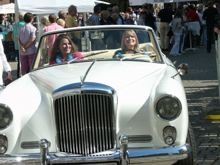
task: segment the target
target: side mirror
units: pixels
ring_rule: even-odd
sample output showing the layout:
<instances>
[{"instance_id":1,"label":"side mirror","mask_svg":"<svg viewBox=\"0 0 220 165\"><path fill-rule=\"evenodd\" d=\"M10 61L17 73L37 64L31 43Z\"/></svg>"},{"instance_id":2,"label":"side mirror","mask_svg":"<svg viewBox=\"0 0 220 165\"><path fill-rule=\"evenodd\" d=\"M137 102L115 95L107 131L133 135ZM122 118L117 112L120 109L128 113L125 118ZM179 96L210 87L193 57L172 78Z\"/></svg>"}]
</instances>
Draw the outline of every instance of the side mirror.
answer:
<instances>
[{"instance_id":1,"label":"side mirror","mask_svg":"<svg viewBox=\"0 0 220 165\"><path fill-rule=\"evenodd\" d=\"M188 73L189 71L189 65L185 63L183 63L179 65L178 68L178 72L180 75L184 75Z\"/></svg>"}]
</instances>

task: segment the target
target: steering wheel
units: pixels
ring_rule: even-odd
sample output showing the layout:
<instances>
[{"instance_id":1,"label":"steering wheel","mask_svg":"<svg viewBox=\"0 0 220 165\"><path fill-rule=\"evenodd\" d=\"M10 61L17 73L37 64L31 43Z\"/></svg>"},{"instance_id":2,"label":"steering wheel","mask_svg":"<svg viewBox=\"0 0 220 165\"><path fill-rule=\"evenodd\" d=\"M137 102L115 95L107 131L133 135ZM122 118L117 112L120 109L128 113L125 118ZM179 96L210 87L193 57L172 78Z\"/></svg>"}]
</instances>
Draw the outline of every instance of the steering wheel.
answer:
<instances>
[{"instance_id":1,"label":"steering wheel","mask_svg":"<svg viewBox=\"0 0 220 165\"><path fill-rule=\"evenodd\" d=\"M124 50L119 50L115 52L115 53L112 58L119 58L120 55L122 54L125 54L126 51L131 51L134 52L134 54L138 53L138 51L135 50L132 50L132 49L124 49ZM119 53L121 53L119 54ZM121 58L121 57L120 58Z\"/></svg>"}]
</instances>

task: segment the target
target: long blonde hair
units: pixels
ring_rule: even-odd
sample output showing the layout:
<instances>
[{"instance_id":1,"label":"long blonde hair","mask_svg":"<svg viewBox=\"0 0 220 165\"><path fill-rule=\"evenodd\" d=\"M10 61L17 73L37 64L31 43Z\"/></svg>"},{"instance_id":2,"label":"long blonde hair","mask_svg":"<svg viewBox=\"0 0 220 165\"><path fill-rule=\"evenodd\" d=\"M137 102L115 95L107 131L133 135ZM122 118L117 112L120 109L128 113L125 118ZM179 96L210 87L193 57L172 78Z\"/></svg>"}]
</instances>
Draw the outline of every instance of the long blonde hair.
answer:
<instances>
[{"instance_id":1,"label":"long blonde hair","mask_svg":"<svg viewBox=\"0 0 220 165\"><path fill-rule=\"evenodd\" d=\"M122 39L121 45L121 49L124 50L128 48L126 47L125 42L126 38L125 38L127 33L129 33L133 36L135 37L136 41L136 43L134 47L134 50L140 52L139 45L138 37L137 37L136 33L132 30L128 30L124 32Z\"/></svg>"}]
</instances>

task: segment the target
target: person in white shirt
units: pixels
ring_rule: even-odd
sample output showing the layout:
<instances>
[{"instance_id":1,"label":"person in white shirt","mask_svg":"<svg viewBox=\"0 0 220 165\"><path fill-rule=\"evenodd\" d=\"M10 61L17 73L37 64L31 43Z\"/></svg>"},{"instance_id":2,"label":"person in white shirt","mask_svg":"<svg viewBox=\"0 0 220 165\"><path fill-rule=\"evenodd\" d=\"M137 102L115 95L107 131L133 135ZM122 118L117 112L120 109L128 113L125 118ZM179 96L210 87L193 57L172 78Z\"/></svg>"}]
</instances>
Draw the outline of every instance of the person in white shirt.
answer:
<instances>
[{"instance_id":1,"label":"person in white shirt","mask_svg":"<svg viewBox=\"0 0 220 165\"><path fill-rule=\"evenodd\" d=\"M1 34L0 37L0 85L3 85L3 80L2 76L3 72L3 68L7 73L8 74L7 77L4 79L11 79L12 81L11 68L8 62L7 63L7 59L5 55L3 46L2 41L3 36Z\"/></svg>"},{"instance_id":2,"label":"person in white shirt","mask_svg":"<svg viewBox=\"0 0 220 165\"><path fill-rule=\"evenodd\" d=\"M140 16L138 20L137 21L137 25L141 25L145 26L145 24L146 12L142 11L141 13L140 11Z\"/></svg>"}]
</instances>

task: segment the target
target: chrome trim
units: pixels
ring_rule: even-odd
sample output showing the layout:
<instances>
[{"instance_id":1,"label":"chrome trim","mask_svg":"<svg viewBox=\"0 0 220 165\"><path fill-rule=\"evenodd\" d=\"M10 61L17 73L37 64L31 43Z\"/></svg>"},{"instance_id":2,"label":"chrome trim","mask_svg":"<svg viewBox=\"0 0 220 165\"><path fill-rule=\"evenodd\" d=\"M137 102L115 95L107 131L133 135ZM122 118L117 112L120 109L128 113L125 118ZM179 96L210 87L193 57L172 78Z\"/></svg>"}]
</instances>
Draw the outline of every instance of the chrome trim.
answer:
<instances>
[{"instance_id":1,"label":"chrome trim","mask_svg":"<svg viewBox=\"0 0 220 165\"><path fill-rule=\"evenodd\" d=\"M113 149L116 151L116 116L117 98L116 93L114 89L106 85L97 83L85 82L83 86L79 83L70 84L60 88L54 91L52 96L53 100L54 117L56 120L55 125L56 127L56 137L57 151L67 152L73 154L79 154L84 153L84 155L93 154ZM72 126L65 131L66 133L64 138L57 133L60 131L68 127L63 127L64 123L61 122L65 120L70 122L68 123ZM108 105L112 107L111 112L111 122L107 117L106 111L98 111L104 106ZM60 107L57 105L60 104L62 108L67 110L59 112L56 107ZM82 120L75 120L68 116L73 116L77 119L83 117ZM64 142L66 136L67 137L73 140L68 140L68 144ZM107 129L104 125L112 126L112 130ZM64 147L73 146L70 144L78 144L80 145L74 145L73 149ZM104 117L104 119L100 117L100 120L96 119L98 114ZM67 145L60 146L60 141ZM71 111L73 105L76 111ZM93 138L87 138L89 140L85 140L86 138L88 136ZM72 102L70 105L65 102ZM96 100L101 100L101 102L96 102ZM78 109L84 109L85 111L81 111ZM107 136L104 132L108 131ZM91 109L92 113L90 113L89 109ZM89 107L94 107L93 110ZM73 132L78 131L77 134ZM95 144L97 147L93 148ZM58 112L60 113L56 115L57 111ZM93 125L90 125L92 121ZM64 107L68 105L67 108ZM92 105L88 107L87 105ZM71 133L71 135L69 134L67 132ZM58 117L61 116L61 118Z\"/></svg>"},{"instance_id":2,"label":"chrome trim","mask_svg":"<svg viewBox=\"0 0 220 165\"><path fill-rule=\"evenodd\" d=\"M77 94L90 93L99 94L114 95L116 93L114 89L106 85L97 83L90 82L86 82L82 85L84 86L81 86L81 83L75 83L67 85L57 89L53 92L53 99L57 99L58 98L67 96Z\"/></svg>"},{"instance_id":3,"label":"chrome trim","mask_svg":"<svg viewBox=\"0 0 220 165\"><path fill-rule=\"evenodd\" d=\"M124 165L129 165L129 160L128 145L128 139L126 135L122 135L121 137L120 135L120 157L121 163L119 164Z\"/></svg>"},{"instance_id":4,"label":"chrome trim","mask_svg":"<svg viewBox=\"0 0 220 165\"><path fill-rule=\"evenodd\" d=\"M93 60L92 64L90 65L86 72L81 81L81 86L83 86L86 78L89 72L96 61L97 60Z\"/></svg>"},{"instance_id":5,"label":"chrome trim","mask_svg":"<svg viewBox=\"0 0 220 165\"><path fill-rule=\"evenodd\" d=\"M35 149L39 148L39 142L37 141L28 141L26 142L22 142L21 144L21 148L24 149Z\"/></svg>"},{"instance_id":6,"label":"chrome trim","mask_svg":"<svg viewBox=\"0 0 220 165\"><path fill-rule=\"evenodd\" d=\"M41 165L45 165L49 164L50 160L49 149L49 141L48 141L45 139L41 139L39 142L40 149L41 155Z\"/></svg>"},{"instance_id":7,"label":"chrome trim","mask_svg":"<svg viewBox=\"0 0 220 165\"><path fill-rule=\"evenodd\" d=\"M39 143L39 141L26 141L21 143L21 148L24 149L36 149L40 148ZM51 144L48 140L48 145L50 148Z\"/></svg>"},{"instance_id":8,"label":"chrome trim","mask_svg":"<svg viewBox=\"0 0 220 165\"><path fill-rule=\"evenodd\" d=\"M128 143L148 143L152 141L152 139L153 139L151 135L127 135L128 139Z\"/></svg>"},{"instance_id":9,"label":"chrome trim","mask_svg":"<svg viewBox=\"0 0 220 165\"><path fill-rule=\"evenodd\" d=\"M176 96L167 94L168 95L163 95L157 98L157 99L154 106L155 111L156 115L157 116L161 119L167 121L172 121L179 117L182 111L182 103L181 102ZM174 118L167 120L169 119L165 119L160 116L157 112L157 104L160 99L164 98L165 97L171 97L175 99L176 99L180 106L180 111L178 115Z\"/></svg>"},{"instance_id":10,"label":"chrome trim","mask_svg":"<svg viewBox=\"0 0 220 165\"><path fill-rule=\"evenodd\" d=\"M183 145L174 147L157 149L140 149L128 150L126 151L130 154L129 155L130 164L135 164L150 163L157 162L172 161L176 161L187 158L187 154L191 151L191 148L188 143ZM69 156L65 157L58 157L54 154L50 154L48 159L50 164L57 163L99 163L103 162L107 163L112 162L118 162L120 165L120 150L117 150L114 154L106 156L102 156L90 157L92 156L84 157L73 157ZM0 156L0 165L4 165L8 163L14 164L19 163L23 164L34 163L40 163L41 161L41 156L36 154L37 155L10 155Z\"/></svg>"}]
</instances>

